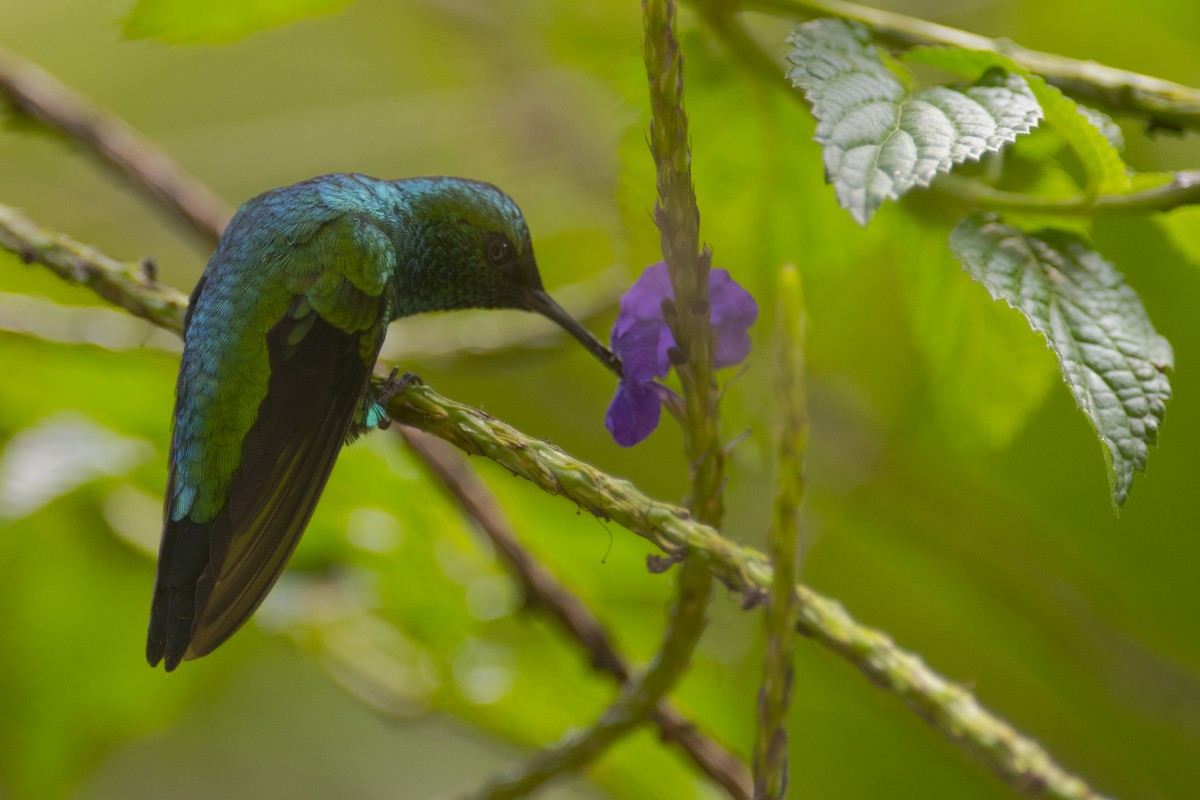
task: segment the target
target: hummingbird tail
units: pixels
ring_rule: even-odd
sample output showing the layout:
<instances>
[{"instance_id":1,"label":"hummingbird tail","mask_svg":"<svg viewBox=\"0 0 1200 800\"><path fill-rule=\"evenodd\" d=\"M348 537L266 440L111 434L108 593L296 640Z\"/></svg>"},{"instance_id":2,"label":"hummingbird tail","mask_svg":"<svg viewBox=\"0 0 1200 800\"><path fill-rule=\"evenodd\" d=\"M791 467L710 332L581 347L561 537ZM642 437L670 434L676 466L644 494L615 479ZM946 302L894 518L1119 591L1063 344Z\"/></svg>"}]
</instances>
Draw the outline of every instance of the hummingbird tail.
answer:
<instances>
[{"instance_id":1,"label":"hummingbird tail","mask_svg":"<svg viewBox=\"0 0 1200 800\"><path fill-rule=\"evenodd\" d=\"M194 633L196 584L209 562L209 523L199 523L186 519L177 521L166 520L160 557L160 565L155 584L146 649L147 660L153 668L162 660L166 670L171 672L183 658Z\"/></svg>"}]
</instances>

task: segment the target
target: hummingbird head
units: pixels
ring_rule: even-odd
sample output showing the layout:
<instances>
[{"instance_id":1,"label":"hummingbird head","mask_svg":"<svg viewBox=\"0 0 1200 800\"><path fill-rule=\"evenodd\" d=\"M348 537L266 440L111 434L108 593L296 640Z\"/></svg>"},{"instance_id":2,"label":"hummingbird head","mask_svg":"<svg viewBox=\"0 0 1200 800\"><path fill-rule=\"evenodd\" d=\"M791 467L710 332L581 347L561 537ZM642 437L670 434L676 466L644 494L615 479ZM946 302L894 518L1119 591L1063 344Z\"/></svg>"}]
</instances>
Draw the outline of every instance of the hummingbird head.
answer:
<instances>
[{"instance_id":1,"label":"hummingbird head","mask_svg":"<svg viewBox=\"0 0 1200 800\"><path fill-rule=\"evenodd\" d=\"M511 308L536 312L552 320L577 339L606 366L620 376L620 361L544 290L525 218L512 198L492 184L459 178L440 177L396 181L411 199L405 223L419 235L403 237L410 244L402 255L399 307L407 313L465 308Z\"/></svg>"}]
</instances>

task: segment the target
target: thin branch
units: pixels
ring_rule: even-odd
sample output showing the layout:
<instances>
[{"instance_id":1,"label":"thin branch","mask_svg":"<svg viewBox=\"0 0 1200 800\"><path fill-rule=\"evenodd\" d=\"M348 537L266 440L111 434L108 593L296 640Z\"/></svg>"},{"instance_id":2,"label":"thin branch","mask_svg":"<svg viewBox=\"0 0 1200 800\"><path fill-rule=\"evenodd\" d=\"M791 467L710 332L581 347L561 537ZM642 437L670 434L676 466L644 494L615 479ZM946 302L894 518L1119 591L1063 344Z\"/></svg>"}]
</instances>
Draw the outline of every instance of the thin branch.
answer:
<instances>
[{"instance_id":1,"label":"thin branch","mask_svg":"<svg viewBox=\"0 0 1200 800\"><path fill-rule=\"evenodd\" d=\"M808 435L808 417L804 376L805 310L799 271L789 264L779 274L777 312L777 357L775 403L778 410L776 484L771 530L768 539L768 555L775 568L765 615L767 638L763 680L758 699L758 728L753 761L756 800L784 800L788 782L786 717L791 703L797 610L794 588L797 582L800 532L800 508L805 490L804 460Z\"/></svg>"},{"instance_id":2,"label":"thin branch","mask_svg":"<svg viewBox=\"0 0 1200 800\"><path fill-rule=\"evenodd\" d=\"M1200 130L1200 89L1092 62L1028 49L1004 39L995 39L896 13L836 0L724 0L723 5L729 9L752 10L798 19L832 16L859 22L870 27L879 41L900 50L921 46L945 46L1002 53L1072 96L1117 113L1143 117L1154 127L1173 130ZM722 0L693 0L698 3L714 3Z\"/></svg>"},{"instance_id":3,"label":"thin branch","mask_svg":"<svg viewBox=\"0 0 1200 800\"><path fill-rule=\"evenodd\" d=\"M465 796L465 800L510 800L530 794L565 772L579 770L598 757L650 716L682 672L690 665L690 655L704 628L704 611L710 598L712 579L707 573L701 581L694 577L696 573L681 572L681 580L695 580L697 585L681 587L676 605L690 605L694 607L674 610L666 638L675 646L662 648L642 679L626 684L618 699L606 710L597 723L580 734L571 736L556 746L539 752L506 775L494 779L481 788Z\"/></svg>"},{"instance_id":4,"label":"thin branch","mask_svg":"<svg viewBox=\"0 0 1200 800\"><path fill-rule=\"evenodd\" d=\"M1187 170L1174 173L1164 184L1147 189L1125 193L1095 195L1081 194L1068 196L1050 197L1000 190L977 181L951 174L939 177L932 187L938 191L983 208L1000 211L1014 211L1067 216L1094 216L1116 214L1167 211L1182 206L1200 203L1200 170Z\"/></svg>"},{"instance_id":5,"label":"thin branch","mask_svg":"<svg viewBox=\"0 0 1200 800\"><path fill-rule=\"evenodd\" d=\"M604 625L583 602L538 562L518 541L509 521L492 493L458 455L434 436L403 426L396 426L398 433L430 469L494 545L500 557L520 582L528 605L542 610L590 653L593 666L610 674L621 684L629 684L631 677L629 666L616 650ZM666 702L660 700L651 715L666 741L676 742L699 767L738 800L750 800L752 793L750 777L742 762L704 734Z\"/></svg>"},{"instance_id":6,"label":"thin branch","mask_svg":"<svg viewBox=\"0 0 1200 800\"><path fill-rule=\"evenodd\" d=\"M387 409L394 419L441 438L472 455L482 455L551 494L560 495L587 512L625 527L670 555L685 550L702 558L712 573L734 593L756 598L769 591L773 576L770 565L760 553L725 540L715 529L692 520L687 510L649 498L630 483L608 475L544 442L527 436L480 411L439 396L428 387L417 386L392 399ZM1070 800L1102 800L1087 784L1058 765L1044 748L983 707L970 692L936 673L917 655L899 648L887 634L857 623L839 603L798 584L798 631L854 664L872 682L894 694L946 736L982 758L998 775L1032 796ZM59 249L87 263L85 285L123 296L109 301L177 333L187 303L182 294L109 272L125 273L136 268L106 258L89 259L96 251L34 225L39 238L21 238L26 226L11 224L12 212L6 208L0 245L29 261L45 264L69 280L78 280L71 270L58 271Z\"/></svg>"},{"instance_id":7,"label":"thin branch","mask_svg":"<svg viewBox=\"0 0 1200 800\"><path fill-rule=\"evenodd\" d=\"M0 48L0 93L14 110L53 130L64 133L83 144L118 175L151 196L177 219L208 243L215 243L230 217L229 207L204 185L177 165L168 155L119 118L99 109L37 66Z\"/></svg>"},{"instance_id":8,"label":"thin branch","mask_svg":"<svg viewBox=\"0 0 1200 800\"><path fill-rule=\"evenodd\" d=\"M187 297L177 290L152 281L140 265L117 261L90 247L30 220L14 208L0 204L0 246L16 254L26 263L39 262L66 280L86 286L108 301L173 332L180 334Z\"/></svg>"}]
</instances>

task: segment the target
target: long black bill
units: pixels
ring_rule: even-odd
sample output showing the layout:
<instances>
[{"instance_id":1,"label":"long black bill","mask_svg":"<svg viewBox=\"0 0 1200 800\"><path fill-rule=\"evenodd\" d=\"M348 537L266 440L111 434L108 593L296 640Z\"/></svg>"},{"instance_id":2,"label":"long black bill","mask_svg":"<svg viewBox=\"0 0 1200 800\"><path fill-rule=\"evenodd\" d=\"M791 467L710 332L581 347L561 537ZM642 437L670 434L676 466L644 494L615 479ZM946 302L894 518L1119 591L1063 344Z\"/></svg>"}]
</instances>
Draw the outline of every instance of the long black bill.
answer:
<instances>
[{"instance_id":1,"label":"long black bill","mask_svg":"<svg viewBox=\"0 0 1200 800\"><path fill-rule=\"evenodd\" d=\"M543 289L529 290L527 308L549 318L573 336L599 360L619 378L623 377L621 361L580 323L564 309Z\"/></svg>"}]
</instances>

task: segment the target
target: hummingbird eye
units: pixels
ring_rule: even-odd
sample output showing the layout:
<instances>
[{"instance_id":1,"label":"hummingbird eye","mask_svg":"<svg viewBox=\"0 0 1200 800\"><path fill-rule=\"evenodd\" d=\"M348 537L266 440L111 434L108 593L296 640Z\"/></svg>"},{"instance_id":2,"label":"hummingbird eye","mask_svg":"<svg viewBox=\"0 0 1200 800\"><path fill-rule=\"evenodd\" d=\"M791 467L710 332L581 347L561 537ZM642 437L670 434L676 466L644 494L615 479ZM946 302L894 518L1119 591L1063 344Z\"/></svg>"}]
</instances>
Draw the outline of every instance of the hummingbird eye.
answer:
<instances>
[{"instance_id":1,"label":"hummingbird eye","mask_svg":"<svg viewBox=\"0 0 1200 800\"><path fill-rule=\"evenodd\" d=\"M493 233L488 235L485 241L485 257L489 264L499 268L509 266L515 259L515 248L505 235L498 233Z\"/></svg>"}]
</instances>

